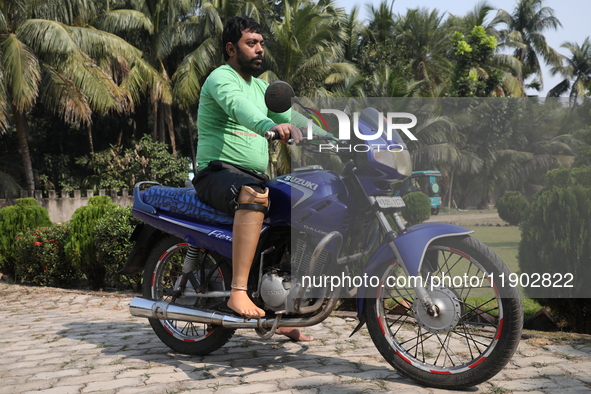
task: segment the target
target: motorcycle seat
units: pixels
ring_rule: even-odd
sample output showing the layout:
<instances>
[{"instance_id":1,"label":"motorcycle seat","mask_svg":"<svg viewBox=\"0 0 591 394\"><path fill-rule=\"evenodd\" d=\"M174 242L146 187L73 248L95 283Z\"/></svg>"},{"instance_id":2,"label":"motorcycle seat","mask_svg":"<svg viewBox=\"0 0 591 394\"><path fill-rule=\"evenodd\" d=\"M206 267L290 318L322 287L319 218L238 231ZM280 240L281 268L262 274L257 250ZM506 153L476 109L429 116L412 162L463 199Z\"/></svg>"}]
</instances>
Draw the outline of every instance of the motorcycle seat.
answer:
<instances>
[{"instance_id":1,"label":"motorcycle seat","mask_svg":"<svg viewBox=\"0 0 591 394\"><path fill-rule=\"evenodd\" d=\"M176 216L192 218L211 223L226 225L231 225L233 222L233 217L226 214L215 209L198 198L197 194L193 188L181 188L158 185L154 185L143 192L141 198L142 202L155 208L158 210L172 214Z\"/></svg>"}]
</instances>

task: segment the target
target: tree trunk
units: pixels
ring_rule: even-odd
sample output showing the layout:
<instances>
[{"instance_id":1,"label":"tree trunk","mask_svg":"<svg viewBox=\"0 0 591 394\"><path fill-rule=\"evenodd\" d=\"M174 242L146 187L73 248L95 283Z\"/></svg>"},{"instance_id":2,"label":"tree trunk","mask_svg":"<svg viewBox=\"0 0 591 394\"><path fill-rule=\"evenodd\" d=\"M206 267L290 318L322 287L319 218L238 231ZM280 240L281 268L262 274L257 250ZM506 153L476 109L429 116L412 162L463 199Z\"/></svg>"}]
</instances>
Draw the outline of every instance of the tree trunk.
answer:
<instances>
[{"instance_id":1,"label":"tree trunk","mask_svg":"<svg viewBox=\"0 0 591 394\"><path fill-rule=\"evenodd\" d=\"M158 102L154 102L153 105L153 109L152 113L153 117L153 122L152 139L153 143L158 141L158 118L159 120L158 111Z\"/></svg>"},{"instance_id":2,"label":"tree trunk","mask_svg":"<svg viewBox=\"0 0 591 394\"><path fill-rule=\"evenodd\" d=\"M450 178L448 194L448 209L452 208L451 207L452 197L452 192L454 173L454 169L451 170Z\"/></svg>"},{"instance_id":3,"label":"tree trunk","mask_svg":"<svg viewBox=\"0 0 591 394\"><path fill-rule=\"evenodd\" d=\"M194 173L196 174L197 163L196 158L196 143L193 132L196 127L196 125L191 114L187 111L188 126L187 128L189 135L189 139L191 146L191 158L193 166Z\"/></svg>"},{"instance_id":4,"label":"tree trunk","mask_svg":"<svg viewBox=\"0 0 591 394\"><path fill-rule=\"evenodd\" d=\"M22 112L13 106L13 114L19 142L20 152L22 156L26 182L29 196L33 196L35 189L34 174L33 172L32 161L28 144L28 140L29 128L25 113Z\"/></svg>"},{"instance_id":5,"label":"tree trunk","mask_svg":"<svg viewBox=\"0 0 591 394\"><path fill-rule=\"evenodd\" d=\"M177 156L176 139L175 135L174 128L172 113L172 109L170 104L163 104L163 109L162 113L163 119L166 124L167 129L168 129L171 147L173 156L175 157Z\"/></svg>"},{"instance_id":6,"label":"tree trunk","mask_svg":"<svg viewBox=\"0 0 591 394\"><path fill-rule=\"evenodd\" d=\"M89 145L89 150L92 156L93 153L94 155L94 148L92 132L92 128L89 124L87 127L87 134Z\"/></svg>"}]
</instances>

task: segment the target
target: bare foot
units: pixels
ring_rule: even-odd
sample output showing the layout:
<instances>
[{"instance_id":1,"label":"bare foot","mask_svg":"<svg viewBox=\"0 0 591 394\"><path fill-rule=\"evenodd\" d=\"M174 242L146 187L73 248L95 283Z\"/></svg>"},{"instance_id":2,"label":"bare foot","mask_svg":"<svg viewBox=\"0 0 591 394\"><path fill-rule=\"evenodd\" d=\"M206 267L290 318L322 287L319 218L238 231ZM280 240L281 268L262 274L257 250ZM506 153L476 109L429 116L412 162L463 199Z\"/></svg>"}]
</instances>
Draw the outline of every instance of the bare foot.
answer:
<instances>
[{"instance_id":1,"label":"bare foot","mask_svg":"<svg viewBox=\"0 0 591 394\"><path fill-rule=\"evenodd\" d=\"M297 328L283 327L279 327L275 332L275 333L287 336L289 338L295 341L302 342L306 342L311 341L315 338L314 337L305 335Z\"/></svg>"},{"instance_id":2,"label":"bare foot","mask_svg":"<svg viewBox=\"0 0 591 394\"><path fill-rule=\"evenodd\" d=\"M227 303L229 308L233 310L239 314L248 318L256 318L265 316L265 312L261 309L256 306L248 296L246 291L240 290L232 289L230 296Z\"/></svg>"}]
</instances>

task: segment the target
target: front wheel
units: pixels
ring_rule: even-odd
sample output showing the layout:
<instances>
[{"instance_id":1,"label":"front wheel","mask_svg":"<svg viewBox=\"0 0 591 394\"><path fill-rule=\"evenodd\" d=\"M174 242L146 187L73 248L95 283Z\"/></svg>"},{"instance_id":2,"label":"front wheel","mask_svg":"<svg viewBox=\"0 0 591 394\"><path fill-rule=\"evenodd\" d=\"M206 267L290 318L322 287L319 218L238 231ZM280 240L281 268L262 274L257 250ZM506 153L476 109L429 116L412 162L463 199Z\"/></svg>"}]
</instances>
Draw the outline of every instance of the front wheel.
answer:
<instances>
[{"instance_id":1,"label":"front wheel","mask_svg":"<svg viewBox=\"0 0 591 394\"><path fill-rule=\"evenodd\" d=\"M518 289L513 287L500 288L489 280L493 274L495 279L502 273L509 276L509 270L500 258L488 247L472 237L455 237L436 240L428 247L421 269L421 278L428 278L426 288L439 310L438 316L431 316L421 302L415 302L413 283L403 273L400 267L394 264L385 267L378 273L384 285L373 299L366 299L365 313L369 332L374 343L384 358L403 375L426 386L447 389L461 389L476 385L493 377L509 362L519 343L523 322L522 304Z\"/></svg>"},{"instance_id":2,"label":"front wheel","mask_svg":"<svg viewBox=\"0 0 591 394\"><path fill-rule=\"evenodd\" d=\"M206 308L215 306L224 300L220 298L204 298L198 297L183 270L189 245L172 236L167 236L160 241L151 252L145 267L143 294L146 298L201 308ZM152 319L148 319L154 331L161 341L174 350L182 354L203 355L213 352L228 342L235 330L204 324L182 321ZM198 281L204 272L207 283L199 284L212 292L230 290L231 268L221 257L217 258L206 250L196 248L195 264L193 271Z\"/></svg>"}]
</instances>

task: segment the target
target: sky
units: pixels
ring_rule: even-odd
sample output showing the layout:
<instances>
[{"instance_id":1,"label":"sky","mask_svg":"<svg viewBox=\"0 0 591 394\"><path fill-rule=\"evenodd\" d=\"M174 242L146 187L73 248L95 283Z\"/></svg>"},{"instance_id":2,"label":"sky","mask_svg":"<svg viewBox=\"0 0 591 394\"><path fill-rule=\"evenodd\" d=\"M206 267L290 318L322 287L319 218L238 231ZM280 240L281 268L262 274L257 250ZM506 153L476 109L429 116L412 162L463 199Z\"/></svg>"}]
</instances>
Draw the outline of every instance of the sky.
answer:
<instances>
[{"instance_id":1,"label":"sky","mask_svg":"<svg viewBox=\"0 0 591 394\"><path fill-rule=\"evenodd\" d=\"M585 38L591 35L591 0L545 0L543 5L554 9L555 16L559 19L563 27L556 31L552 30L545 31L545 35L549 45L563 55L569 55L569 51L560 47L565 41L575 42L581 45ZM393 12L404 14L410 8L425 7L429 9L438 9L456 15L461 16L472 10L481 0L394 0ZM378 6L382 0L365 0L361 1L349 0L335 0L348 11L356 4L360 4L361 18L364 22L367 16L365 4L369 3ZM561 81L560 75L553 78L546 67L543 74L544 82L544 90L538 95L546 97L546 92ZM504 9L511 14L518 0L487 0L494 9ZM529 94L535 94L535 91L530 91Z\"/></svg>"}]
</instances>

